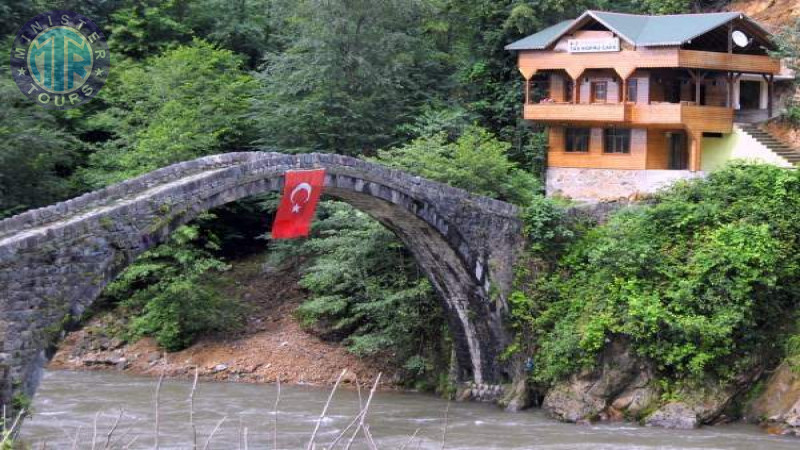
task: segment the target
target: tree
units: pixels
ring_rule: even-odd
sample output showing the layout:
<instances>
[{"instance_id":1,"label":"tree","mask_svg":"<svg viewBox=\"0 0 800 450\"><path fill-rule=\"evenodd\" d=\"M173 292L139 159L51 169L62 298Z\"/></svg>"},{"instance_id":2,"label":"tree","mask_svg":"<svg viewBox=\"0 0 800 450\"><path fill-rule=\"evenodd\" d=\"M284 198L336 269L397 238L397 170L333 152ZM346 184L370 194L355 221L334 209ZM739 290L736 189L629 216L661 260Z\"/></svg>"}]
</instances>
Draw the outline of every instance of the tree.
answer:
<instances>
[{"instance_id":1,"label":"tree","mask_svg":"<svg viewBox=\"0 0 800 450\"><path fill-rule=\"evenodd\" d=\"M461 136L449 142L445 133L439 133L432 136L419 138L401 147L379 152L376 161L388 166L411 172L427 178L443 182L477 194L492 197L526 206L541 189L541 186L533 175L518 168L516 164L508 159L509 144L501 141L487 131L478 127L469 127Z\"/></svg>"},{"instance_id":2,"label":"tree","mask_svg":"<svg viewBox=\"0 0 800 450\"><path fill-rule=\"evenodd\" d=\"M252 121L247 118L247 108L256 88L255 80L241 70L241 59L230 51L219 49L205 41L195 40L191 46L184 46L168 51L163 55L147 59L144 63L124 63L115 70L99 96L109 106L88 119L90 129L103 131L114 137L101 145L98 151L91 156L89 168L83 172L83 178L92 188L115 182L177 162L215 153L241 149L254 139Z\"/></svg>"},{"instance_id":3,"label":"tree","mask_svg":"<svg viewBox=\"0 0 800 450\"><path fill-rule=\"evenodd\" d=\"M19 91L7 69L0 70L0 100L4 106L0 111L0 218L18 213L33 207L43 206L63 199L76 191L69 178L79 161L80 142L68 132L65 122L60 113L47 110L27 100Z\"/></svg>"},{"instance_id":4,"label":"tree","mask_svg":"<svg viewBox=\"0 0 800 450\"><path fill-rule=\"evenodd\" d=\"M395 0L377 2L370 0L303 0L296 2L283 2L275 29L280 30L278 38L281 50L268 53L259 77L263 86L255 110L262 137L260 143L267 148L278 148L288 151L322 151L349 154L373 153L377 149L397 142L399 125L408 121L418 107L437 92L437 84L445 76L438 55L423 38L422 25L427 10L426 3Z\"/></svg>"}]
</instances>

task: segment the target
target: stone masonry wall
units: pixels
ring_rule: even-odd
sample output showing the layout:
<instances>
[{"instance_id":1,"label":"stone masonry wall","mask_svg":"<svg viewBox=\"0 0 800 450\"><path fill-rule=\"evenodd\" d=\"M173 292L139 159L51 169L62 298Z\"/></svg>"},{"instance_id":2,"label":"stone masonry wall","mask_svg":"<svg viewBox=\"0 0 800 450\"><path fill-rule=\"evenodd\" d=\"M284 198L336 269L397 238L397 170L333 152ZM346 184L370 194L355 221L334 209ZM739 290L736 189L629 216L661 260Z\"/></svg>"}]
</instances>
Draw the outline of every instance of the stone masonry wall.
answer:
<instances>
[{"instance_id":1,"label":"stone masonry wall","mask_svg":"<svg viewBox=\"0 0 800 450\"><path fill-rule=\"evenodd\" d=\"M567 197L578 201L591 202L610 201L635 197L642 194L650 194L679 180L705 176L700 172L693 172L681 170L632 170L610 169L568 168L552 167L547 169L546 191L549 196L556 195Z\"/></svg>"}]
</instances>

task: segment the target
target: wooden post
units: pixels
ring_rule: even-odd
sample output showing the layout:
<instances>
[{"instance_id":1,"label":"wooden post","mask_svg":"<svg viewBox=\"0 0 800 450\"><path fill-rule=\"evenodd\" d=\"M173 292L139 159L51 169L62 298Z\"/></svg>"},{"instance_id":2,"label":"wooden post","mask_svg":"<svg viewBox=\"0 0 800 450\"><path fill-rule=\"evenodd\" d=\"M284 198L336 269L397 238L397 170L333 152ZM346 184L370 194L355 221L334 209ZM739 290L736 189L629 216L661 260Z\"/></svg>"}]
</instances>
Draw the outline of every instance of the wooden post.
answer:
<instances>
[{"instance_id":1,"label":"wooden post","mask_svg":"<svg viewBox=\"0 0 800 450\"><path fill-rule=\"evenodd\" d=\"M728 25L727 29L728 39L727 46L728 44L728 54L732 53L733 49L733 41L732 36L733 30L733 26L732 22L729 22Z\"/></svg>"},{"instance_id":2,"label":"wooden post","mask_svg":"<svg viewBox=\"0 0 800 450\"><path fill-rule=\"evenodd\" d=\"M696 72L688 68L687 70L691 77L695 85L695 103L698 107L701 103L701 97L700 99L701 91L701 84L704 80L708 73L709 72L703 72L699 70Z\"/></svg>"},{"instance_id":3,"label":"wooden post","mask_svg":"<svg viewBox=\"0 0 800 450\"><path fill-rule=\"evenodd\" d=\"M579 104L580 102L579 93L580 95L580 76L576 77L578 78L573 79L573 94L572 96L573 104Z\"/></svg>"},{"instance_id":4,"label":"wooden post","mask_svg":"<svg viewBox=\"0 0 800 450\"><path fill-rule=\"evenodd\" d=\"M524 92L525 98L525 104L530 104L530 79L526 79L525 82L525 94Z\"/></svg>"},{"instance_id":5,"label":"wooden post","mask_svg":"<svg viewBox=\"0 0 800 450\"><path fill-rule=\"evenodd\" d=\"M733 74L730 72L726 72L726 91L727 89L726 98L726 107L731 108L733 107L732 103L733 97L733 86L732 82L733 78Z\"/></svg>"},{"instance_id":6,"label":"wooden post","mask_svg":"<svg viewBox=\"0 0 800 450\"><path fill-rule=\"evenodd\" d=\"M767 103L767 107L768 119L772 117L773 111L773 104L774 82L774 75L772 74L768 75L764 74L762 75L767 82L767 97L768 95Z\"/></svg>"},{"instance_id":7,"label":"wooden post","mask_svg":"<svg viewBox=\"0 0 800 450\"><path fill-rule=\"evenodd\" d=\"M691 140L690 146L689 165L689 170L693 172L701 171L702 138L702 132L698 132L693 130L689 130L688 134Z\"/></svg>"},{"instance_id":8,"label":"wooden post","mask_svg":"<svg viewBox=\"0 0 800 450\"><path fill-rule=\"evenodd\" d=\"M627 93L627 89L628 79L626 78L622 78L621 89L622 89L621 96L621 101L623 104L628 102Z\"/></svg>"}]
</instances>

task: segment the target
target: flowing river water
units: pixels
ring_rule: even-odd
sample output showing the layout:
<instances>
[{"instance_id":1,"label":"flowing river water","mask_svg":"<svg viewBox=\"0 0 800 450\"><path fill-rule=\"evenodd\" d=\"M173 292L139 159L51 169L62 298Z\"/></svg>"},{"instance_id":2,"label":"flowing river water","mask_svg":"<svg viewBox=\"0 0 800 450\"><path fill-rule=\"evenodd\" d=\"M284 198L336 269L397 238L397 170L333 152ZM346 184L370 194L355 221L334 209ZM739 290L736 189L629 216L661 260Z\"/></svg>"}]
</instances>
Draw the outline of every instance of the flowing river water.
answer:
<instances>
[{"instance_id":1,"label":"flowing river water","mask_svg":"<svg viewBox=\"0 0 800 450\"><path fill-rule=\"evenodd\" d=\"M697 430L665 430L620 423L588 426L565 424L549 419L540 411L505 413L493 405L473 403L450 403L433 396L412 393L378 392L373 400L367 420L370 431L379 448L399 449L419 430L408 448L440 449L443 441L447 449L740 449L800 449L800 439L767 435L755 426L739 424L708 427ZM155 380L110 372L47 371L34 401L34 416L23 424L22 439L34 448L70 448L75 440L80 448L91 448L95 417L97 417L96 448L104 448L110 430L123 407L122 419L111 437L112 447L118 448L134 439L130 448L153 448ZM217 424L226 416L207 448L220 449L243 449L246 428L248 449L272 449L276 386L230 383L201 383L196 391L195 404L198 448L203 448L207 438ZM327 388L304 386L283 386L278 411L278 447L290 449L304 448L330 392ZM159 404L160 449L192 448L188 399L192 384L187 381L166 380L162 386ZM343 389L336 393L315 440L319 449L331 442L350 422L359 409L359 395L355 390ZM362 439L352 448L368 448ZM368 392L361 392L365 402Z\"/></svg>"}]
</instances>

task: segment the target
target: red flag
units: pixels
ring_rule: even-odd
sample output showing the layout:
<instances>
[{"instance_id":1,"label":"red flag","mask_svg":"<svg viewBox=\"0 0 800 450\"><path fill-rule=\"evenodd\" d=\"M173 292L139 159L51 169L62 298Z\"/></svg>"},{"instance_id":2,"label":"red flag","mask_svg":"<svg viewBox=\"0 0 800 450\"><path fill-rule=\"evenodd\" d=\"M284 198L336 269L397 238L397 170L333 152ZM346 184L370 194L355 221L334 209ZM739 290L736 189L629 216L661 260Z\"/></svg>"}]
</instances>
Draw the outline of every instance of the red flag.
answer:
<instances>
[{"instance_id":1,"label":"red flag","mask_svg":"<svg viewBox=\"0 0 800 450\"><path fill-rule=\"evenodd\" d=\"M271 232L273 239L287 239L308 236L310 227L324 184L325 169L316 169L314 170L291 170L286 172L282 196Z\"/></svg>"}]
</instances>

